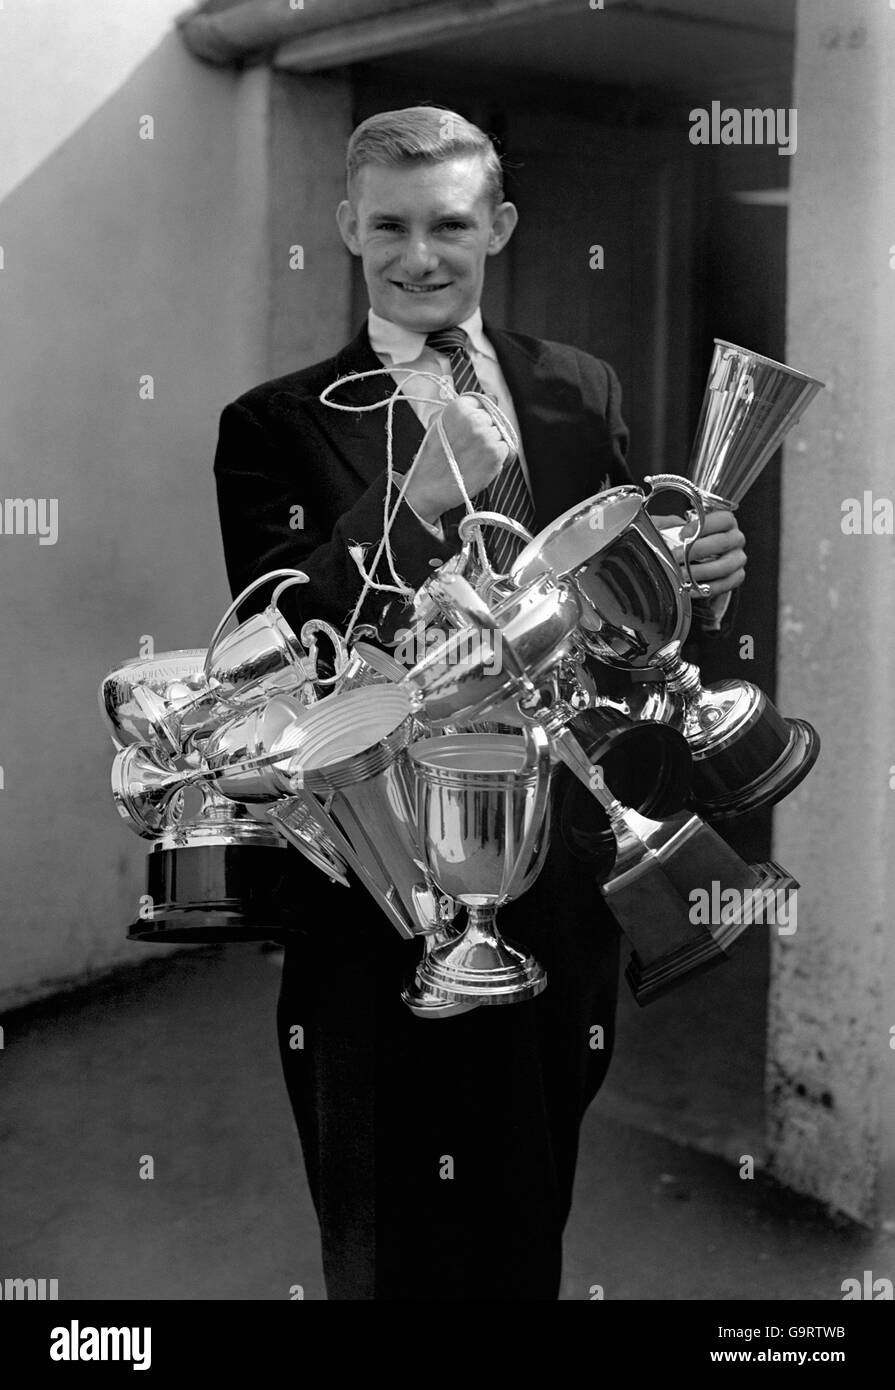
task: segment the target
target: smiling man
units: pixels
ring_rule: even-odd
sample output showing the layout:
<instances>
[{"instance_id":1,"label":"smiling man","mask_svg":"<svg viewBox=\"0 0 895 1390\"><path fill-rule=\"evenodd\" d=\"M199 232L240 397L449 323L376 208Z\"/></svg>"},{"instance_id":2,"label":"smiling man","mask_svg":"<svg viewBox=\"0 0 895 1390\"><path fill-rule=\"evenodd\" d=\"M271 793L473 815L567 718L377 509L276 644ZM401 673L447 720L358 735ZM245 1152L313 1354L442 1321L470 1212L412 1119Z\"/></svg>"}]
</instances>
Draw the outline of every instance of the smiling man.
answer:
<instances>
[{"instance_id":1,"label":"smiling man","mask_svg":"<svg viewBox=\"0 0 895 1390\"><path fill-rule=\"evenodd\" d=\"M422 1301L550 1300L559 1296L563 1231L571 1201L581 1119L604 1078L612 1048L618 969L618 930L594 881L554 835L544 869L532 889L501 912L501 930L530 948L548 971L549 988L534 1001L437 1020L416 1018L399 999L420 948L399 938L364 892L330 885L308 867L306 896L295 908L302 931L287 947L278 1018L282 1059L321 1230L328 1298ZM609 365L577 349L498 329L481 321L480 300L488 258L502 251L517 224L517 209L504 199L500 161L488 136L454 112L418 107L374 116L355 131L348 149L348 196L336 213L344 243L362 261L371 309L357 337L337 357L252 389L223 412L215 467L225 553L233 593L269 569L287 565L303 568L312 582L283 599L292 622L321 616L343 627L362 590L351 546L375 546L381 537L387 454L384 411L334 411L318 399L325 388L345 376L410 366L495 399L516 427L520 450L511 452L483 403L468 395L447 404L435 380L367 376L342 388L340 401L370 406L400 387L413 398L395 409L394 466L403 475L416 463L390 535L396 571L414 589L457 550L462 498L436 436L424 441L425 426L439 410L469 494L479 508L504 512L534 531L604 486L630 482L618 381ZM744 540L731 514L718 511L693 551L694 577L710 584L718 604L744 580ZM405 613L393 594L374 590L360 613L387 642ZM507 568L515 541L496 531L488 539L497 568ZM295 1024L301 1025L304 1047L292 1048Z\"/></svg>"}]
</instances>

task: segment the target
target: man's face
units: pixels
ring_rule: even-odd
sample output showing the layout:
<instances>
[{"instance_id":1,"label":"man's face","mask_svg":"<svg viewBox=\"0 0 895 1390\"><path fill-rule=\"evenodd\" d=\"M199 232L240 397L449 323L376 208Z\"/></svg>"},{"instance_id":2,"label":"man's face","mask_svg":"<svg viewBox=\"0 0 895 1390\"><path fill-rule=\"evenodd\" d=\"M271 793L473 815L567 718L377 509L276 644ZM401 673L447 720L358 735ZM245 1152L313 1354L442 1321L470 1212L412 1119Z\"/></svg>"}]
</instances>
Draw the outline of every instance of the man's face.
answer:
<instances>
[{"instance_id":1,"label":"man's face","mask_svg":"<svg viewBox=\"0 0 895 1390\"><path fill-rule=\"evenodd\" d=\"M426 333L465 321L480 304L486 257L498 253L509 239L517 220L516 208L509 202L494 208L486 192L485 162L477 155L457 157L441 163L394 167L366 164L356 178L353 202L342 202L337 215L341 233L351 253L361 257L371 306L379 316L415 332Z\"/></svg>"}]
</instances>

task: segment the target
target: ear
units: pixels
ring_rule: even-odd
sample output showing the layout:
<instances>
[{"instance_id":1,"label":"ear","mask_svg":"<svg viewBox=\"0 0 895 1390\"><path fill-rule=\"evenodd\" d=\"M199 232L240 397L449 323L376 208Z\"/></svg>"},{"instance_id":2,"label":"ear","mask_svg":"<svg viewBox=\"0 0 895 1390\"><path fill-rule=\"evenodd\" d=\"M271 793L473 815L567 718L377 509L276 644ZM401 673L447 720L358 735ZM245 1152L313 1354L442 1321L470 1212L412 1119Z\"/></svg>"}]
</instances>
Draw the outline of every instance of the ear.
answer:
<instances>
[{"instance_id":1,"label":"ear","mask_svg":"<svg viewBox=\"0 0 895 1390\"><path fill-rule=\"evenodd\" d=\"M358 236L358 218L357 213L350 201L344 200L339 204L336 214L336 219L342 239L353 256L361 256L361 248Z\"/></svg>"},{"instance_id":2,"label":"ear","mask_svg":"<svg viewBox=\"0 0 895 1390\"><path fill-rule=\"evenodd\" d=\"M498 206L493 215L487 253L490 256L496 255L503 249L510 239L518 222L519 212L512 202L505 202Z\"/></svg>"}]
</instances>

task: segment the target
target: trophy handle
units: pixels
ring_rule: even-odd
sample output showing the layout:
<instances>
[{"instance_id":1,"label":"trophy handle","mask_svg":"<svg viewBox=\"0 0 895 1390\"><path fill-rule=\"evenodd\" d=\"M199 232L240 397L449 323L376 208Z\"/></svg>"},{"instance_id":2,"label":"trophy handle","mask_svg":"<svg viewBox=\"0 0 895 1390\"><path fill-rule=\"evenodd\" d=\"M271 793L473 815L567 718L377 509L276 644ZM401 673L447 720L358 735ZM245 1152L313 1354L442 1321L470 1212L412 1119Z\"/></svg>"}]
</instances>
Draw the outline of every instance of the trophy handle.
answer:
<instances>
[{"instance_id":1,"label":"trophy handle","mask_svg":"<svg viewBox=\"0 0 895 1390\"><path fill-rule=\"evenodd\" d=\"M551 788L551 741L545 730L537 725L526 725L523 730L526 746L525 759L519 775L526 775L535 770L537 777L535 797L528 825L518 849L514 855L514 871L504 891L506 897L511 899L518 894L520 887L528 877L539 836L545 831L545 820Z\"/></svg>"},{"instance_id":2,"label":"trophy handle","mask_svg":"<svg viewBox=\"0 0 895 1390\"><path fill-rule=\"evenodd\" d=\"M465 545L473 531L481 532L481 528L488 525L511 533L526 545L533 539L532 534L516 520L495 512L481 511L466 514L459 523L458 534L460 539ZM490 581L508 579L508 575L497 574L491 565L483 544L481 550L485 577Z\"/></svg>"},{"instance_id":3,"label":"trophy handle","mask_svg":"<svg viewBox=\"0 0 895 1390\"><path fill-rule=\"evenodd\" d=\"M299 635L302 645L306 647L311 662L316 672L317 649L316 634L321 632L328 637L333 646L335 654L334 664L335 672L331 678L315 679L314 684L324 687L335 685L341 678L349 660L349 652L346 644L337 630L324 620L318 619L309 619L302 627ZM277 593L286 586L282 585L278 587Z\"/></svg>"},{"instance_id":4,"label":"trophy handle","mask_svg":"<svg viewBox=\"0 0 895 1390\"><path fill-rule=\"evenodd\" d=\"M536 795L529 826L516 860L521 876L526 877L530 860L539 834L543 829L543 824L551 789L552 760L551 755L551 739L541 726L529 724L523 728L526 745L526 754L522 773L537 772Z\"/></svg>"},{"instance_id":5,"label":"trophy handle","mask_svg":"<svg viewBox=\"0 0 895 1390\"><path fill-rule=\"evenodd\" d=\"M679 492L687 497L691 502L697 515L697 526L694 534L683 543L682 565L685 573L685 579L682 586L686 591L692 591L702 596L708 596L711 587L697 583L693 578L690 565L690 552L692 547L702 534L705 525L706 515L705 505L698 488L688 480L676 474L657 474L645 478L644 482L654 489L666 489Z\"/></svg>"},{"instance_id":6,"label":"trophy handle","mask_svg":"<svg viewBox=\"0 0 895 1390\"><path fill-rule=\"evenodd\" d=\"M271 600L271 606L275 606L280 594L291 585L310 582L309 576L300 570L289 568L283 568L271 571L261 576L244 588L229 605L217 626L208 647L203 672L206 684L210 683L209 678L215 650L226 627L244 601L261 586L272 580L286 576L287 581L277 586Z\"/></svg>"}]
</instances>

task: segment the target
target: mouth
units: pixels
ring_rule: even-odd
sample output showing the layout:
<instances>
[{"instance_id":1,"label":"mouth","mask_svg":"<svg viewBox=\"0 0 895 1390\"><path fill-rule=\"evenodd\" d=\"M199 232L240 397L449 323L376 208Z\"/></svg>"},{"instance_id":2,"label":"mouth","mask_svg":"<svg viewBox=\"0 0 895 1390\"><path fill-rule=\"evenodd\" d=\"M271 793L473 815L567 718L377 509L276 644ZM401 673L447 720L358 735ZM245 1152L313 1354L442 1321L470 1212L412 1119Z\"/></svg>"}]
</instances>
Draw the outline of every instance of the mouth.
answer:
<instances>
[{"instance_id":1,"label":"mouth","mask_svg":"<svg viewBox=\"0 0 895 1390\"><path fill-rule=\"evenodd\" d=\"M450 287L451 282L445 282L433 284L415 284L411 282L401 282L392 280L391 283L397 288L407 293L414 295L419 295L434 294L442 291Z\"/></svg>"}]
</instances>

